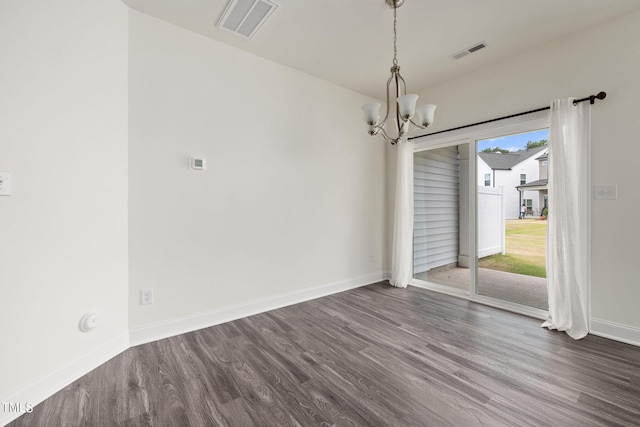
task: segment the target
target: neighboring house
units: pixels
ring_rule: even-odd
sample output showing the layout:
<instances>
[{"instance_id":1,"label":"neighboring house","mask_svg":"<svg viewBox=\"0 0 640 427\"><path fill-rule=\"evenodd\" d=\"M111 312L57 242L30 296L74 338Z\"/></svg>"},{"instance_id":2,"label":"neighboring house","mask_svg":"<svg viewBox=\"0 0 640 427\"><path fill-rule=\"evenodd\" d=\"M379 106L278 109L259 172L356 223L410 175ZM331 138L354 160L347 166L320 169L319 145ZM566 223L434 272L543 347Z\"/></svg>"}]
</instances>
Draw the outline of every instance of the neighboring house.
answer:
<instances>
[{"instance_id":1,"label":"neighboring house","mask_svg":"<svg viewBox=\"0 0 640 427\"><path fill-rule=\"evenodd\" d=\"M478 164L477 169L479 186L492 187L504 187L505 219L517 219L520 214L520 207L524 202L527 207L527 215L538 215L542 207L538 192L534 190L519 190L518 187L527 183L536 181L540 179L540 162L536 159L541 155L545 155L548 149L547 145L526 150L508 153L488 153L482 152L478 153Z\"/></svg>"},{"instance_id":2,"label":"neighboring house","mask_svg":"<svg viewBox=\"0 0 640 427\"><path fill-rule=\"evenodd\" d=\"M516 188L523 194L529 194L533 191L537 192L537 203L540 208L535 214L541 214L543 208L548 206L548 152L545 153L537 158L539 166L539 170L538 179L519 186Z\"/></svg>"}]
</instances>

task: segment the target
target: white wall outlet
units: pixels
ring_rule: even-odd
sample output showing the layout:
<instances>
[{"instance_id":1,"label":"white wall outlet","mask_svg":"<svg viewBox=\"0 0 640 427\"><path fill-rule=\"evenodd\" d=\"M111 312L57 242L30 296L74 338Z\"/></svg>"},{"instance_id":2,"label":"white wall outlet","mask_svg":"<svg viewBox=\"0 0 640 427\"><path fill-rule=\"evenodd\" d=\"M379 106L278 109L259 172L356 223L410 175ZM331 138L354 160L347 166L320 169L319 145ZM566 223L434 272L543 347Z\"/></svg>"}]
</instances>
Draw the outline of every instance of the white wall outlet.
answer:
<instances>
[{"instance_id":1,"label":"white wall outlet","mask_svg":"<svg viewBox=\"0 0 640 427\"><path fill-rule=\"evenodd\" d=\"M0 171L0 196L10 196L11 194L11 173L8 171Z\"/></svg>"},{"instance_id":2,"label":"white wall outlet","mask_svg":"<svg viewBox=\"0 0 640 427\"><path fill-rule=\"evenodd\" d=\"M617 200L617 185L594 185L594 199L599 200Z\"/></svg>"},{"instance_id":3,"label":"white wall outlet","mask_svg":"<svg viewBox=\"0 0 640 427\"><path fill-rule=\"evenodd\" d=\"M143 289L145 290L141 290L141 305L153 304L153 289Z\"/></svg>"},{"instance_id":4,"label":"white wall outlet","mask_svg":"<svg viewBox=\"0 0 640 427\"><path fill-rule=\"evenodd\" d=\"M369 257L369 263L374 263L374 258L373 254L370 254Z\"/></svg>"}]
</instances>

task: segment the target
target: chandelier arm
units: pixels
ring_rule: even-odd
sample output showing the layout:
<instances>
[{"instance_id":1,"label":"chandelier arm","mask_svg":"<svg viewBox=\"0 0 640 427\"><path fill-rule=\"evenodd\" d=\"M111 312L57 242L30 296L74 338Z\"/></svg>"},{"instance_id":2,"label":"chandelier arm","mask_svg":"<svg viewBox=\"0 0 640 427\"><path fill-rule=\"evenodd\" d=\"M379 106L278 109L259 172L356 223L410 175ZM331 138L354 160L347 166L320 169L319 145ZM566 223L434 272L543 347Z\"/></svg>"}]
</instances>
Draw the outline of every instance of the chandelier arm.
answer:
<instances>
[{"instance_id":1,"label":"chandelier arm","mask_svg":"<svg viewBox=\"0 0 640 427\"><path fill-rule=\"evenodd\" d=\"M393 139L389 137L384 129L385 128L379 128L379 132L375 135L379 134L387 141L391 143L393 145L395 144L394 139Z\"/></svg>"},{"instance_id":2,"label":"chandelier arm","mask_svg":"<svg viewBox=\"0 0 640 427\"><path fill-rule=\"evenodd\" d=\"M398 90L398 96L405 95L406 93L406 84L404 79L401 75L399 71L398 70L397 75L399 79L402 83L402 89L403 87L402 95L399 91L399 87Z\"/></svg>"},{"instance_id":3,"label":"chandelier arm","mask_svg":"<svg viewBox=\"0 0 640 427\"><path fill-rule=\"evenodd\" d=\"M393 78L393 74L392 74L387 81L387 89L386 94L387 98L386 107L386 112L383 120L379 122L379 126L381 127L385 125L387 118L388 120L390 109L390 102L389 104L390 97L389 90L391 82Z\"/></svg>"},{"instance_id":4,"label":"chandelier arm","mask_svg":"<svg viewBox=\"0 0 640 427\"><path fill-rule=\"evenodd\" d=\"M423 126L413 121L413 119L409 119L410 122L417 127L421 129L427 129L428 125L427 126Z\"/></svg>"},{"instance_id":5,"label":"chandelier arm","mask_svg":"<svg viewBox=\"0 0 640 427\"><path fill-rule=\"evenodd\" d=\"M402 78L397 70L394 74L395 75L396 97L396 103L395 107L396 111L396 120L398 132L398 138L401 138L403 136L402 129L403 131L403 126L405 122L400 116L400 112L399 107L397 103L397 99L400 95L400 88L399 79L402 80Z\"/></svg>"}]
</instances>

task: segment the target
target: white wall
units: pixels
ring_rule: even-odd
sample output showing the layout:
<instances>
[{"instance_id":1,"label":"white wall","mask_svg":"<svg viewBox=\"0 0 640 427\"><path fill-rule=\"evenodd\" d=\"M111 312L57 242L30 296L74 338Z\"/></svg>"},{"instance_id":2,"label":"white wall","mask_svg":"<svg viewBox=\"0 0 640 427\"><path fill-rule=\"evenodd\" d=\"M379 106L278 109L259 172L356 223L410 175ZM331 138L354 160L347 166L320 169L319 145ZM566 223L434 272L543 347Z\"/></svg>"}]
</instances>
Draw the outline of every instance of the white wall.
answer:
<instances>
[{"instance_id":1,"label":"white wall","mask_svg":"<svg viewBox=\"0 0 640 427\"><path fill-rule=\"evenodd\" d=\"M32 403L56 385L66 366L115 341L126 348L127 319L127 8L121 2L109 0L61 0L57 1L3 0L0 4L0 49L3 58L0 70L0 168L13 173L13 196L0 197L0 324L2 328L2 350L0 354L0 401L5 402L17 396L28 397ZM98 311L100 324L93 332L81 333L77 328L82 314L92 309ZM0 412L0 424L10 414ZM26 387L36 393L19 394Z\"/></svg>"},{"instance_id":2,"label":"white wall","mask_svg":"<svg viewBox=\"0 0 640 427\"><path fill-rule=\"evenodd\" d=\"M570 96L582 97L604 90L608 95L607 99L594 105L592 115L592 184L618 184L619 197L616 201L592 200L592 318L607 322L629 326L637 331L640 326L640 312L637 306L640 296L637 267L637 243L640 239L640 228L635 225L640 207L640 196L637 185L640 180L640 169L636 166L640 155L640 142L636 125L640 95L640 86L637 79L640 74L640 49L637 44L640 34L640 10L579 34L558 40L553 43L419 93L421 99L438 104L438 114L432 132L548 105L552 99ZM391 152L388 161L391 170L395 160ZM391 189L396 185L391 181L387 187ZM391 205L394 198L388 197Z\"/></svg>"},{"instance_id":3,"label":"white wall","mask_svg":"<svg viewBox=\"0 0 640 427\"><path fill-rule=\"evenodd\" d=\"M299 292L321 286L361 279L382 278L384 257L385 197L384 144L369 137L361 120L360 104L371 101L366 97L131 10L130 15L130 327L135 330L262 299ZM207 158L207 171L188 170L187 158L194 155ZM154 288L155 304L141 306L139 294L143 288Z\"/></svg>"}]
</instances>

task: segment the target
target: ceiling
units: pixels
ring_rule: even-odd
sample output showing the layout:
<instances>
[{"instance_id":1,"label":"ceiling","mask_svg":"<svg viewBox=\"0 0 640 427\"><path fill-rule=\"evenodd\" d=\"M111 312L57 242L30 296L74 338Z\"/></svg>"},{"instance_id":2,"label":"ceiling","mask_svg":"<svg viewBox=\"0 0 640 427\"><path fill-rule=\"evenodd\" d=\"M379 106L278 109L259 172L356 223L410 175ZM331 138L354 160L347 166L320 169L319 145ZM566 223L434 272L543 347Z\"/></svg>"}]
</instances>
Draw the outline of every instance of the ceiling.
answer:
<instances>
[{"instance_id":1,"label":"ceiling","mask_svg":"<svg viewBox=\"0 0 640 427\"><path fill-rule=\"evenodd\" d=\"M393 58L393 11L381 0L274 0L280 6L252 39L248 40L217 28L216 24L226 8L228 0L123 0L127 5L139 11L339 85L379 99L385 98L385 84ZM576 32L640 8L639 0L407 0L398 11L398 59L409 92L416 92ZM486 48L454 62L449 55L484 41Z\"/></svg>"}]
</instances>

